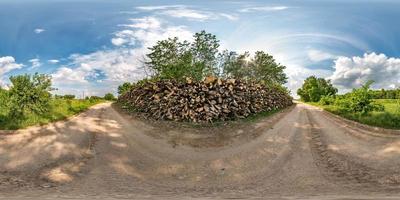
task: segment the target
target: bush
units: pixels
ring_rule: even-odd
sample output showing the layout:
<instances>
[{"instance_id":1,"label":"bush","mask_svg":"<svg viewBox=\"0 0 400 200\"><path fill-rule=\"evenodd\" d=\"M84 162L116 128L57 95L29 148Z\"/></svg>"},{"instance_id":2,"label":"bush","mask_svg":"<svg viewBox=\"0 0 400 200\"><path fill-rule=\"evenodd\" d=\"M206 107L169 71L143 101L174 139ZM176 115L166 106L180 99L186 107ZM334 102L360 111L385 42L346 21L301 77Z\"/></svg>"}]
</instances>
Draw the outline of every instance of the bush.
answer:
<instances>
[{"instance_id":1,"label":"bush","mask_svg":"<svg viewBox=\"0 0 400 200\"><path fill-rule=\"evenodd\" d=\"M335 99L334 96L330 95L326 95L328 96L322 96L319 102L319 104L324 105L331 105L335 103Z\"/></svg>"},{"instance_id":2,"label":"bush","mask_svg":"<svg viewBox=\"0 0 400 200\"><path fill-rule=\"evenodd\" d=\"M381 105L374 103L373 100L372 96L370 92L370 86L373 82L374 81L370 81L363 85L361 86L363 87L356 89L352 89L354 90L345 97L350 100L348 105L350 110L354 112L359 112L364 114L374 110L377 111L383 111L384 107Z\"/></svg>"},{"instance_id":3,"label":"bush","mask_svg":"<svg viewBox=\"0 0 400 200\"><path fill-rule=\"evenodd\" d=\"M12 85L9 91L10 107L10 113L12 117L19 118L28 113L43 114L48 111L49 107L49 102L51 98L50 90L52 90L51 85L51 78L49 75L39 74L37 73L32 76L27 74L23 75L14 76L10 77Z\"/></svg>"}]
</instances>

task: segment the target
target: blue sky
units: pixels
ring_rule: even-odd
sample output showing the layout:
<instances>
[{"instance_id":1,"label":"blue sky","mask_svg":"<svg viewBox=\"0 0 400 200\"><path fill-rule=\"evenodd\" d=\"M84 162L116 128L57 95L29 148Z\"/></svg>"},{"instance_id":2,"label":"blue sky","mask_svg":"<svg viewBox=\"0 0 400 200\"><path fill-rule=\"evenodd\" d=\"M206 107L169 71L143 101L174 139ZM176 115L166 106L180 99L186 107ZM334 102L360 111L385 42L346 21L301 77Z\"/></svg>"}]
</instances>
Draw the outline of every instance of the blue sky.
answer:
<instances>
[{"instance_id":1,"label":"blue sky","mask_svg":"<svg viewBox=\"0 0 400 200\"><path fill-rule=\"evenodd\" d=\"M116 92L116 87L122 82L139 80L147 74L142 65L148 47L152 45L158 40L175 36L190 40L193 33L203 30L216 34L221 41L221 49L235 50L239 52L263 50L271 54L281 63L287 66L286 72L289 77L287 86L294 93L306 77L312 75L329 78L343 93L371 79L375 81L374 88L393 88L400 87L400 28L398 19L400 19L400 1L367 1L355 0L319 1L315 0L291 1L175 1L81 0L0 0L0 85L7 87L9 75L37 72L51 74L58 93L67 93L93 95L102 95L107 92Z\"/></svg>"}]
</instances>

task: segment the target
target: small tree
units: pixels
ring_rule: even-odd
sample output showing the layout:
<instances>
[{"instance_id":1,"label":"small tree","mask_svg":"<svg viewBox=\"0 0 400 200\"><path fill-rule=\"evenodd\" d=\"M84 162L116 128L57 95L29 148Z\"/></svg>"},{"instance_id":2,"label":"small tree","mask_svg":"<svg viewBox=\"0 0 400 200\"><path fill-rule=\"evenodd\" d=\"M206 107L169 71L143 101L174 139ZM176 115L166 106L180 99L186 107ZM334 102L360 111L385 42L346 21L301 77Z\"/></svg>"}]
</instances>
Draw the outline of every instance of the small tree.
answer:
<instances>
[{"instance_id":1,"label":"small tree","mask_svg":"<svg viewBox=\"0 0 400 200\"><path fill-rule=\"evenodd\" d=\"M12 117L19 117L25 114L29 113L42 114L48 111L49 107L49 103L51 96L50 91L52 90L51 85L51 76L37 73L32 76L27 74L23 75L14 76L10 77L12 85L9 91L10 98L11 112Z\"/></svg>"},{"instance_id":2,"label":"small tree","mask_svg":"<svg viewBox=\"0 0 400 200\"><path fill-rule=\"evenodd\" d=\"M120 96L124 94L130 90L132 86L133 85L129 82L126 82L122 84L123 85L118 86L118 93Z\"/></svg>"},{"instance_id":3,"label":"small tree","mask_svg":"<svg viewBox=\"0 0 400 200\"><path fill-rule=\"evenodd\" d=\"M104 99L108 101L112 101L116 99L115 98L113 94L111 93L107 93L106 95L105 93Z\"/></svg>"},{"instance_id":4,"label":"small tree","mask_svg":"<svg viewBox=\"0 0 400 200\"><path fill-rule=\"evenodd\" d=\"M331 84L330 80L326 80L322 78L317 78L314 76L309 76L304 82L302 86L302 87L297 90L297 94L302 98L300 99L306 102L316 102L320 101L321 97L334 95L336 94L338 90Z\"/></svg>"},{"instance_id":5,"label":"small tree","mask_svg":"<svg viewBox=\"0 0 400 200\"><path fill-rule=\"evenodd\" d=\"M370 87L373 83L373 81L368 81L368 82L360 87L361 88L353 89L352 93L347 94L346 99L350 100L349 101L348 108L351 111L355 112L359 112L363 114L365 114L369 112L374 110L379 111L383 111L384 109L385 108L381 105L373 103L373 99L370 90L371 92Z\"/></svg>"}]
</instances>

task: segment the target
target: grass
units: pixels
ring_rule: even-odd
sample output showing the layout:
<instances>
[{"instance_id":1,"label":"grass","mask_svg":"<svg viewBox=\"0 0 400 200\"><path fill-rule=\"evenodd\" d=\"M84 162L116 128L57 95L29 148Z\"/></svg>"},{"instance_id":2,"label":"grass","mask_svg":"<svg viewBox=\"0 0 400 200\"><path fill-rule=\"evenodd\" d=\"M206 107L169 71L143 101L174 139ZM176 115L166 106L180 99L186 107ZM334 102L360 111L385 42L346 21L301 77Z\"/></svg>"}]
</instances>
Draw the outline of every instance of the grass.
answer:
<instances>
[{"instance_id":1,"label":"grass","mask_svg":"<svg viewBox=\"0 0 400 200\"><path fill-rule=\"evenodd\" d=\"M99 100L94 101L86 100L80 100L76 99L72 100L58 99L52 99L50 105L50 111L43 115L30 114L26 116L21 120L17 120L7 117L6 111L0 109L0 130L14 130L34 125L43 125L52 122L65 119L76 114L86 110L90 107L96 104L100 103L105 101Z\"/></svg>"},{"instance_id":2,"label":"grass","mask_svg":"<svg viewBox=\"0 0 400 200\"><path fill-rule=\"evenodd\" d=\"M374 101L384 106L386 111L380 112L374 111L367 114L355 113L350 113L345 111L339 107L332 105L328 105L324 106L317 103L309 103L322 108L325 110L351 120L353 120L365 124L384 128L393 129L400 129L400 99L379 99Z\"/></svg>"}]
</instances>

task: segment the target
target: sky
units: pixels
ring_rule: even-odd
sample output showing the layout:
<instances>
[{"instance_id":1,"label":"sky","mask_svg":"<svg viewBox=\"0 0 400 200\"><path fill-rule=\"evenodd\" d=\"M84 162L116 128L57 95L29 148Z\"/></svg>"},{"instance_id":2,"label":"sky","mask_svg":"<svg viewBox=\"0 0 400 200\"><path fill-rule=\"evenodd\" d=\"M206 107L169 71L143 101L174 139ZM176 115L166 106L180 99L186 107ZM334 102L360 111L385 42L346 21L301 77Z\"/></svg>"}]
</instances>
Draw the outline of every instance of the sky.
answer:
<instances>
[{"instance_id":1,"label":"sky","mask_svg":"<svg viewBox=\"0 0 400 200\"><path fill-rule=\"evenodd\" d=\"M221 43L221 50L227 49L241 53L247 51L252 52L262 50L274 56L277 61L286 66L285 72L288 77L287 86L294 96L305 78L312 75L329 79L343 93L361 85L369 80L375 80L373 88L400 88L400 1L392 0L367 1L357 0L324 0L242 1L230 0L220 1L204 0L200 1L88 0L0 0L0 86L7 88L10 84L8 76L36 72L50 74L57 94L94 95L103 95L108 92L116 94L118 85L126 81L133 82L141 79L148 74L142 65L149 48L159 40L177 36L183 40L191 40L193 34L202 30L215 34Z\"/></svg>"}]
</instances>

